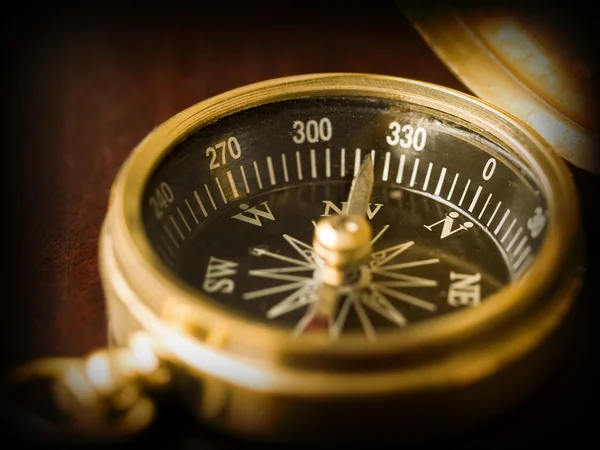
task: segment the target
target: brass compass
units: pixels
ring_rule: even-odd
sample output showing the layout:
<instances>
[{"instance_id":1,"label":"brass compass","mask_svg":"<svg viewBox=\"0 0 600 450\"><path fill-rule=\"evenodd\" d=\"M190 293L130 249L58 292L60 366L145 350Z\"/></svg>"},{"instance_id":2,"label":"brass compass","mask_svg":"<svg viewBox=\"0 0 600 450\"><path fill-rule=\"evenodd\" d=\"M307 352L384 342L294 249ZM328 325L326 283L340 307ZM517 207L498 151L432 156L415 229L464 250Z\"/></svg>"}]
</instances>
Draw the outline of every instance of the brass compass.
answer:
<instances>
[{"instance_id":1,"label":"brass compass","mask_svg":"<svg viewBox=\"0 0 600 450\"><path fill-rule=\"evenodd\" d=\"M372 433L402 426L404 434L427 427L431 435L480 421L515 403L541 380L560 353L552 350L562 330L579 284L578 201L564 164L542 140L524 124L477 99L438 86L391 77L357 74L314 74L267 81L225 93L182 112L151 133L128 158L115 183L101 241L101 269L115 343L125 345L132 334L142 332L176 376L184 398L203 421L245 436L301 440L322 435L351 437L349 430Z\"/></svg>"},{"instance_id":2,"label":"brass compass","mask_svg":"<svg viewBox=\"0 0 600 450\"><path fill-rule=\"evenodd\" d=\"M570 174L558 151L575 143L590 149L596 136L564 119L561 136L551 134L561 115L547 129L527 120L536 105L523 100L515 110L429 83L383 75L354 73L321 73L273 79L234 89L185 109L152 131L132 152L115 178L99 244L100 270L108 312L111 346L84 359L42 368L57 373L57 400L84 430L122 433L140 430L153 419L152 391L165 389L180 397L201 422L238 436L276 441L351 440L401 431L404 439L431 438L478 424L514 406L533 391L559 361L568 339L582 264L578 199ZM429 42L446 42L437 25L414 10L411 15ZM594 155L588 150L568 158L580 166L593 167ZM435 47L452 61L452 48ZM454 32L465 32L458 20Z\"/></svg>"}]
</instances>

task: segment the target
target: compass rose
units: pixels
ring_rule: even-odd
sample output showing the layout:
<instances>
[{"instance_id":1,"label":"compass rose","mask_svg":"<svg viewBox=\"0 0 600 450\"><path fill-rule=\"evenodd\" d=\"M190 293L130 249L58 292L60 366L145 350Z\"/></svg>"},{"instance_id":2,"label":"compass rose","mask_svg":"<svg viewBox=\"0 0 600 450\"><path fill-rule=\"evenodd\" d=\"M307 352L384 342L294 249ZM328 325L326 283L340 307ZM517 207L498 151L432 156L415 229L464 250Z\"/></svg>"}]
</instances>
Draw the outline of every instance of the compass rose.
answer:
<instances>
[{"instance_id":1,"label":"compass rose","mask_svg":"<svg viewBox=\"0 0 600 450\"><path fill-rule=\"evenodd\" d=\"M363 330L367 337L372 340L376 340L376 331L368 314L378 314L400 327L407 325L407 320L401 311L402 304L415 306L432 312L436 310L435 304L404 292L406 288L418 288L437 287L438 281L405 273L409 268L439 263L438 258L416 260L399 263L393 262L399 255L410 251L415 241L406 241L396 245L372 252L367 263L361 266L355 281L344 286L340 290L341 298L338 310L329 328L329 332L332 337L338 337L342 331L349 312L352 308L357 315ZM278 286L247 292L243 296L243 300L252 300L260 298L288 294L265 313L268 318L273 319L300 308L305 308L316 301L318 282L314 275L319 269L317 257L312 246L284 233L283 237L296 253L297 257L289 257L260 248L255 248L253 252L255 256L272 258L278 262L278 266L264 269L250 270L248 275L282 281ZM301 320L296 324L295 333L300 335L306 328L306 321ZM387 225L371 240L371 246L382 236L389 226Z\"/></svg>"}]
</instances>

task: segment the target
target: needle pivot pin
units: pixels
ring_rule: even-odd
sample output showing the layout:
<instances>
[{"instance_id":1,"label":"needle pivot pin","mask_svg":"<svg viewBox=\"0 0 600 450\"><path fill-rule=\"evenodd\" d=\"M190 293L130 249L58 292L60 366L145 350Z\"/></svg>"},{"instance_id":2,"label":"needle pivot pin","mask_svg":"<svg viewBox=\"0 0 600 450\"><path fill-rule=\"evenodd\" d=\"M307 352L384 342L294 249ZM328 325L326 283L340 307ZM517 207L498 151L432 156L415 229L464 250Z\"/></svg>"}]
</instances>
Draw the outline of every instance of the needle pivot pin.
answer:
<instances>
[{"instance_id":1,"label":"needle pivot pin","mask_svg":"<svg viewBox=\"0 0 600 450\"><path fill-rule=\"evenodd\" d=\"M342 284L345 274L354 270L364 263L370 255L372 234L371 228L366 218L358 215L337 215L321 219L317 224L313 241L313 249L323 263L322 274L324 282L331 285L338 286Z\"/></svg>"}]
</instances>

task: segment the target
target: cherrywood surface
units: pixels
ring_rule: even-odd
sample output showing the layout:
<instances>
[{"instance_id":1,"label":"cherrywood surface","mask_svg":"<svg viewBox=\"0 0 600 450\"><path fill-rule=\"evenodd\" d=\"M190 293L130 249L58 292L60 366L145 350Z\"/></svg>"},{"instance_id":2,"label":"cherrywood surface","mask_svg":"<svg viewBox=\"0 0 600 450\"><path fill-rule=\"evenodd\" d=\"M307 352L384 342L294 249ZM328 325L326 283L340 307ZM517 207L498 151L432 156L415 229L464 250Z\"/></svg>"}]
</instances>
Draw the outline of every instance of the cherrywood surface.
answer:
<instances>
[{"instance_id":1,"label":"cherrywood surface","mask_svg":"<svg viewBox=\"0 0 600 450\"><path fill-rule=\"evenodd\" d=\"M445 68L392 2L336 3L326 7L317 2L306 2L272 8L252 8L249 3L237 13L225 2L214 10L170 8L168 4L136 10L74 8L40 13L15 25L15 35L27 36L17 42L17 53L9 69L12 112L11 135L19 145L23 178L27 183L14 207L19 219L13 226L18 238L15 275L10 280L16 286L15 294L3 299L10 304L3 321L3 358L12 365L39 356L78 356L106 344L106 319L97 266L98 233L106 211L109 189L117 171L133 147L157 125L179 111L199 101L232 88L265 79L294 74L339 71L378 73L425 80L468 92L464 86ZM477 439L461 448L489 448L527 436L538 439L547 432L556 439L568 438L558 428L569 421L555 411L572 407L578 381L587 377L584 365L581 370L567 372L568 381L556 381L550 397L542 397L534 411L526 410L479 434ZM192 425L192 421L175 408L170 420L164 416L142 441L144 449L173 441L177 448L235 448L239 446ZM588 348L582 343L574 364L585 364ZM597 180L580 173L584 189L596 186ZM580 431L577 425L569 425L575 434Z\"/></svg>"}]
</instances>

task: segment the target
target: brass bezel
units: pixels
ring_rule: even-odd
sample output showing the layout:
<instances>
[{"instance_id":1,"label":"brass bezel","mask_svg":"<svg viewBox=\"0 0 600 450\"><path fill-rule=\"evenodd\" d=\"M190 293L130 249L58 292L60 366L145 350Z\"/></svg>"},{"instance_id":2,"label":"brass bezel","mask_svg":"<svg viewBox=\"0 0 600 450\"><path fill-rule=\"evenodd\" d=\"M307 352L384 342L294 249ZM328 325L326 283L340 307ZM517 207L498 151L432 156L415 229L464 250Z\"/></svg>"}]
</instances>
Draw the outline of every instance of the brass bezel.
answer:
<instances>
[{"instance_id":1,"label":"brass bezel","mask_svg":"<svg viewBox=\"0 0 600 450\"><path fill-rule=\"evenodd\" d=\"M564 162L538 135L519 120L472 96L432 84L394 77L368 74L329 73L294 76L266 81L239 88L200 102L171 118L150 133L136 148L121 168L112 188L109 207L100 242L101 279L109 302L109 314L117 314L116 303L138 324L156 336L166 352L200 380L219 379L233 389L250 389L267 395L278 394L321 397L409 392L472 383L497 373L529 353L560 325L570 308L579 284L579 211L575 188ZM486 300L479 308L466 310L411 326L400 333L381 333L375 345L357 334L332 342L323 336L296 338L278 328L252 323L221 309L183 286L156 255L147 238L141 218L141 205L145 184L156 165L175 143L197 127L238 111L271 102L319 94L374 95L434 108L471 123L476 128L500 141L534 173L547 200L548 226L545 239L533 264L514 282ZM333 359L341 368L360 358L390 360L391 367L375 370L350 371L343 375L327 368Z\"/></svg>"}]
</instances>

